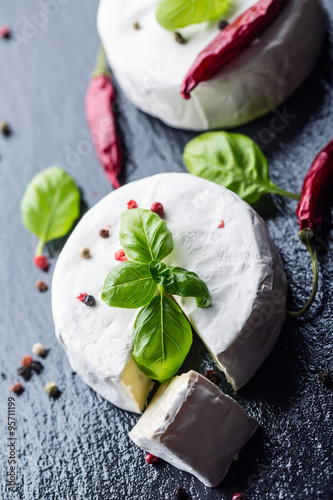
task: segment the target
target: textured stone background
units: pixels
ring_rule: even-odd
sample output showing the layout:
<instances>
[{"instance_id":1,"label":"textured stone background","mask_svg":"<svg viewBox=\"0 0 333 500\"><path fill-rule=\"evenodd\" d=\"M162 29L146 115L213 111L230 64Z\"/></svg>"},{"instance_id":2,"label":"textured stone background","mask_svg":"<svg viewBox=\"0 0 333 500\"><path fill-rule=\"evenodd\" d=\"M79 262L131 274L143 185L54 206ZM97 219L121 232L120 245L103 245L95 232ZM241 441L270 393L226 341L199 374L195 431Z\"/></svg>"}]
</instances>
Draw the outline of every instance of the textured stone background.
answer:
<instances>
[{"instance_id":1,"label":"textured stone background","mask_svg":"<svg viewBox=\"0 0 333 500\"><path fill-rule=\"evenodd\" d=\"M252 499L333 499L332 455L333 443L332 418L332 393L318 382L317 373L322 368L332 370L332 318L333 240L330 226L322 238L319 292L314 306L305 318L287 321L274 351L249 384L236 395L224 381L219 385L261 423L261 429L249 442L219 488L211 490L192 477L164 464L156 468L145 465L144 454L130 442L127 433L138 417L118 410L91 390L72 372L64 352L54 337L50 305L50 293L40 294L34 288L35 281L44 277L49 284L61 241L48 247L53 258L50 272L45 277L32 263L36 240L21 225L19 204L27 183L35 173L52 164L61 164L72 174L81 188L86 206L90 207L111 190L87 141L83 99L99 42L95 25L97 0L44 0L50 12L45 16L38 1L2 2L0 6L0 24L9 23L17 38L10 41L0 40L0 119L7 119L15 133L7 140L0 136L0 233L1 311L0 315L1 361L0 371L7 375L7 380L0 379L0 418L1 422L0 473L0 499L102 499L171 500L173 487L180 484L189 491L193 500L230 499L234 491L244 491ZM318 150L331 138L333 129L332 46L333 3L325 0L330 26L324 51L312 76L286 104L288 113L294 116L280 134L268 138L267 131L273 114L238 130L268 143L264 148L269 160L272 179L283 188L299 191L306 171ZM134 109L119 92L118 97L118 120L126 151L126 167L122 181L129 182L158 172L184 171L181 155L185 143L196 134L176 131ZM311 279L309 260L298 239L294 201L273 196L263 200L258 209L265 219L283 259L290 284L289 308L300 306L309 294ZM18 378L16 374L21 356L30 352L32 344L40 339L49 349L43 373L25 384L26 391L16 399L17 421L18 494L10 494L5 489L5 476L7 472L6 424L8 388ZM186 364L201 371L212 364L199 344ZM44 393L43 386L50 380L56 380L62 392L60 398L53 401ZM81 153L73 157L73 150Z\"/></svg>"}]
</instances>

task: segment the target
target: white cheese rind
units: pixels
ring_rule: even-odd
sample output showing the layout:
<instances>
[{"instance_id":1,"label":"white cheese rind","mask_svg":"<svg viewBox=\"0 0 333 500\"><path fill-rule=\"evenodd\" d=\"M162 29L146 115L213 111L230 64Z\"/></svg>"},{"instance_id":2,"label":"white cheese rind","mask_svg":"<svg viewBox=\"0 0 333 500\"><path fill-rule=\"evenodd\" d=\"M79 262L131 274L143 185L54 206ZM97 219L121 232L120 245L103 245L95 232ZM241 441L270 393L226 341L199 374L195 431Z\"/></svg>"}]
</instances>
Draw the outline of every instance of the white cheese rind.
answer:
<instances>
[{"instance_id":1,"label":"white cheese rind","mask_svg":"<svg viewBox=\"0 0 333 500\"><path fill-rule=\"evenodd\" d=\"M197 308L195 299L177 299L210 350L235 387L243 386L253 375L273 347L283 323L287 284L280 258L265 224L254 211L235 194L220 186L189 174L167 173L143 179L129 184L109 194L86 213L69 238L57 262L52 285L52 306L57 336L65 348L70 363L84 381L108 400L124 410L141 412L152 383L137 368L131 357L135 317L139 311L108 307L99 297L107 273L119 263L114 258L115 252L122 247L119 242L120 217L130 199L134 199L140 208L149 208L153 202L161 202L165 209L165 219L173 235L175 249L165 260L167 264L184 267L195 272L206 282L212 296L212 306L206 309ZM87 293L96 297L96 306L88 307L76 299L79 293ZM140 376L142 382L135 386L136 401L129 388L130 380ZM83 259L78 255L81 247L88 247L91 252L91 259ZM106 225L110 225L110 238L102 239L98 233ZM222 218L225 223L224 229L217 229Z\"/></svg>"},{"instance_id":2,"label":"white cheese rind","mask_svg":"<svg viewBox=\"0 0 333 500\"><path fill-rule=\"evenodd\" d=\"M194 371L190 371L162 385L138 422L129 434L130 438L142 449L168 462L178 468L194 475L209 487L217 486L225 476L233 460L237 459L239 451L258 428L258 423L243 410L240 405L231 398L222 393L218 387Z\"/></svg>"},{"instance_id":3,"label":"white cheese rind","mask_svg":"<svg viewBox=\"0 0 333 500\"><path fill-rule=\"evenodd\" d=\"M199 85L192 93L192 98L186 102L180 95L180 87L185 75L199 53L218 33L217 23L205 23L179 30L189 41L183 46L175 42L174 34L163 29L157 22L155 16L157 0L101 0L98 15L98 30L112 68L127 98L140 109L172 126L192 130L200 130L235 127L260 117L277 107L293 93L311 72L320 52L325 32L325 19L319 0L290 0L281 14L248 48L210 80ZM257 0L239 0L228 20L232 20L254 4ZM136 20L141 24L141 30L133 30L133 24Z\"/></svg>"}]
</instances>

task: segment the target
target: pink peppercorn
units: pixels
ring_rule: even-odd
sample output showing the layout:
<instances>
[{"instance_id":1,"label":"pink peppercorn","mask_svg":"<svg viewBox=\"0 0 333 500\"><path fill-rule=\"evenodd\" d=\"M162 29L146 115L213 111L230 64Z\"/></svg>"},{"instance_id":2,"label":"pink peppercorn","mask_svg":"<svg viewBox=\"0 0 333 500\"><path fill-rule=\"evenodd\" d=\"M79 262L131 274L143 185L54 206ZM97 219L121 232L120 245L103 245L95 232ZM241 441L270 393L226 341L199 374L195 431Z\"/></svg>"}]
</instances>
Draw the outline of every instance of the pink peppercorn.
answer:
<instances>
[{"instance_id":1,"label":"pink peppercorn","mask_svg":"<svg viewBox=\"0 0 333 500\"><path fill-rule=\"evenodd\" d=\"M19 395L20 394L24 391L24 389L21 383L16 383L9 389L13 392Z\"/></svg>"},{"instance_id":2,"label":"pink peppercorn","mask_svg":"<svg viewBox=\"0 0 333 500\"><path fill-rule=\"evenodd\" d=\"M127 204L127 208L129 209L133 209L138 207L137 203L133 200L130 200Z\"/></svg>"},{"instance_id":3,"label":"pink peppercorn","mask_svg":"<svg viewBox=\"0 0 333 500\"><path fill-rule=\"evenodd\" d=\"M29 367L29 366L33 360L32 357L27 355L28 356L24 356L21 360L21 362L20 362L23 367Z\"/></svg>"},{"instance_id":4,"label":"pink peppercorn","mask_svg":"<svg viewBox=\"0 0 333 500\"><path fill-rule=\"evenodd\" d=\"M11 33L9 26L8 26L5 25L0 27L0 38L9 38Z\"/></svg>"},{"instance_id":5,"label":"pink peppercorn","mask_svg":"<svg viewBox=\"0 0 333 500\"><path fill-rule=\"evenodd\" d=\"M127 259L125 255L125 253L123 249L118 250L115 254L115 260L123 262L127 261Z\"/></svg>"},{"instance_id":6,"label":"pink peppercorn","mask_svg":"<svg viewBox=\"0 0 333 500\"><path fill-rule=\"evenodd\" d=\"M219 223L218 228L224 228L225 224L223 220L221 220L220 225Z\"/></svg>"},{"instance_id":7,"label":"pink peppercorn","mask_svg":"<svg viewBox=\"0 0 333 500\"><path fill-rule=\"evenodd\" d=\"M87 293L80 293L79 296L75 297L82 302L84 302L85 297L87 296Z\"/></svg>"},{"instance_id":8,"label":"pink peppercorn","mask_svg":"<svg viewBox=\"0 0 333 500\"><path fill-rule=\"evenodd\" d=\"M214 370L210 369L206 371L205 376L205 377L213 383L216 384L218 380L219 376L218 372Z\"/></svg>"},{"instance_id":9,"label":"pink peppercorn","mask_svg":"<svg viewBox=\"0 0 333 500\"><path fill-rule=\"evenodd\" d=\"M152 212L157 213L161 218L164 214L164 208L162 204L158 202L156 202L152 204L151 209Z\"/></svg>"},{"instance_id":10,"label":"pink peppercorn","mask_svg":"<svg viewBox=\"0 0 333 500\"><path fill-rule=\"evenodd\" d=\"M145 459L147 463L152 465L158 463L160 459L157 457L149 453L146 457L146 459Z\"/></svg>"},{"instance_id":11,"label":"pink peppercorn","mask_svg":"<svg viewBox=\"0 0 333 500\"><path fill-rule=\"evenodd\" d=\"M235 493L232 498L232 500L246 500L247 497L244 494L240 493Z\"/></svg>"},{"instance_id":12,"label":"pink peppercorn","mask_svg":"<svg viewBox=\"0 0 333 500\"><path fill-rule=\"evenodd\" d=\"M47 271L49 267L49 262L46 256L42 255L39 255L34 258L34 263L36 266L44 271Z\"/></svg>"}]
</instances>

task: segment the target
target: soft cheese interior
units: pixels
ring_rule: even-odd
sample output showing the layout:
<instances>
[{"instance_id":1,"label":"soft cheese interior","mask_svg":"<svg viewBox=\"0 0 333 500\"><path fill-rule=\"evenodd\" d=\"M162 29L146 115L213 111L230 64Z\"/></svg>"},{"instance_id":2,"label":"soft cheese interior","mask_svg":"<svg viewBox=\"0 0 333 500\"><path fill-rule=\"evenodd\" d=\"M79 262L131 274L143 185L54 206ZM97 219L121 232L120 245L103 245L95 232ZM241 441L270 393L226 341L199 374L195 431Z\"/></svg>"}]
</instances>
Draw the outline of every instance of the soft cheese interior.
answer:
<instances>
[{"instance_id":1,"label":"soft cheese interior","mask_svg":"<svg viewBox=\"0 0 333 500\"><path fill-rule=\"evenodd\" d=\"M149 208L154 201L162 202L165 210L165 219L173 235L175 249L166 259L165 263L184 267L195 272L206 282L212 296L212 306L206 309L197 309L195 299L177 299L214 358L235 388L239 388L249 380L272 349L284 321L287 283L280 258L266 226L254 210L229 190L210 182L188 174L167 173L154 176L131 183L111 193L94 206L81 220L68 240L58 260L54 274L52 288L52 305L57 337L63 345L72 366L83 380L108 400L123 409L141 413L153 382L141 373L131 358L134 323L138 311L108 307L99 297L107 272L120 263L113 258L119 247L120 217L130 199L134 199L140 208ZM75 298L81 293L87 293L96 297L96 307L87 307ZM86 260L79 257L80 247L89 247L92 257ZM110 238L102 239L98 233L106 225L110 226ZM224 228L217 229L221 219L225 224Z\"/></svg>"},{"instance_id":2,"label":"soft cheese interior","mask_svg":"<svg viewBox=\"0 0 333 500\"><path fill-rule=\"evenodd\" d=\"M213 487L218 485L226 474L233 460L237 459L240 450L258 427L257 422L245 412L237 402L222 393L218 387L194 371L190 371L162 385L159 389L141 418L129 434L131 438L139 447L168 462L180 469L193 474L208 486Z\"/></svg>"},{"instance_id":3,"label":"soft cheese interior","mask_svg":"<svg viewBox=\"0 0 333 500\"><path fill-rule=\"evenodd\" d=\"M233 127L245 123L265 114L281 104L303 81L311 71L319 54L325 31L325 20L319 0L290 0L275 22L240 55L212 79L198 86L194 91L190 100L186 101L180 97L180 85L196 57L219 32L217 23L204 23L179 30L188 41L184 46L175 42L173 33L163 29L156 21L156 7L159 0L101 0L98 15L98 27L100 36L115 75L127 97L140 109L159 118L171 126L187 129L198 130ZM235 0L230 15L226 17L231 21L254 4L258 0ZM133 22L140 22L141 30L133 30Z\"/></svg>"}]
</instances>

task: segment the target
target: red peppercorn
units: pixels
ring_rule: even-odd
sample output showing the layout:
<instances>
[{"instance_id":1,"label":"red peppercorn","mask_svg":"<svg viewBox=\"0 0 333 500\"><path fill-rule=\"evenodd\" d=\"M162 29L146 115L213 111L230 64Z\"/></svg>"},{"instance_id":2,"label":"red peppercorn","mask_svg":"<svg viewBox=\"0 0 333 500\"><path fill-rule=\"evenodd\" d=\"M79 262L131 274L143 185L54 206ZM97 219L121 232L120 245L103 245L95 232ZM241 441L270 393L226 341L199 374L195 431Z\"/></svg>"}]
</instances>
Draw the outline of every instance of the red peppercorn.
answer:
<instances>
[{"instance_id":1,"label":"red peppercorn","mask_svg":"<svg viewBox=\"0 0 333 500\"><path fill-rule=\"evenodd\" d=\"M5 25L0 27L0 37L3 38L10 38L11 31L10 30L9 26L8 26Z\"/></svg>"},{"instance_id":2,"label":"red peppercorn","mask_svg":"<svg viewBox=\"0 0 333 500\"><path fill-rule=\"evenodd\" d=\"M130 200L127 204L127 208L130 209L134 209L138 207L137 203L133 200Z\"/></svg>"},{"instance_id":3,"label":"red peppercorn","mask_svg":"<svg viewBox=\"0 0 333 500\"><path fill-rule=\"evenodd\" d=\"M85 297L87 296L87 293L80 293L79 296L75 297L82 302L84 302Z\"/></svg>"},{"instance_id":4,"label":"red peppercorn","mask_svg":"<svg viewBox=\"0 0 333 500\"><path fill-rule=\"evenodd\" d=\"M15 384L9 389L13 392L19 395L20 394L24 391L24 389L21 383L17 383Z\"/></svg>"},{"instance_id":5,"label":"red peppercorn","mask_svg":"<svg viewBox=\"0 0 333 500\"><path fill-rule=\"evenodd\" d=\"M164 214L164 208L162 204L158 202L156 202L152 204L151 209L152 212L157 213L161 218Z\"/></svg>"},{"instance_id":6,"label":"red peppercorn","mask_svg":"<svg viewBox=\"0 0 333 500\"><path fill-rule=\"evenodd\" d=\"M127 259L125 255L125 253L123 249L118 250L115 254L115 260L124 262L128 260Z\"/></svg>"},{"instance_id":7,"label":"red peppercorn","mask_svg":"<svg viewBox=\"0 0 333 500\"><path fill-rule=\"evenodd\" d=\"M33 361L32 357L27 355L28 356L24 356L21 360L21 362L20 362L23 367L29 367L32 361Z\"/></svg>"},{"instance_id":8,"label":"red peppercorn","mask_svg":"<svg viewBox=\"0 0 333 500\"><path fill-rule=\"evenodd\" d=\"M145 459L147 463L152 465L158 463L160 459L157 457L149 453L146 457L146 459Z\"/></svg>"},{"instance_id":9,"label":"red peppercorn","mask_svg":"<svg viewBox=\"0 0 333 500\"><path fill-rule=\"evenodd\" d=\"M41 255L34 257L34 263L36 266L44 271L47 271L49 267L49 262L46 256L42 255Z\"/></svg>"},{"instance_id":10,"label":"red peppercorn","mask_svg":"<svg viewBox=\"0 0 333 500\"><path fill-rule=\"evenodd\" d=\"M242 493L235 493L232 498L232 500L246 500L247 497Z\"/></svg>"},{"instance_id":11,"label":"red peppercorn","mask_svg":"<svg viewBox=\"0 0 333 500\"><path fill-rule=\"evenodd\" d=\"M217 383L219 375L217 371L211 369L206 371L205 376L206 378L215 384Z\"/></svg>"},{"instance_id":12,"label":"red peppercorn","mask_svg":"<svg viewBox=\"0 0 333 500\"><path fill-rule=\"evenodd\" d=\"M221 220L220 225L219 223L218 228L224 228L225 224L223 220Z\"/></svg>"}]
</instances>

